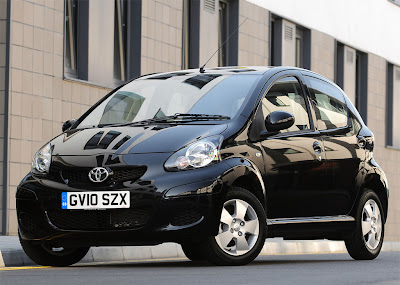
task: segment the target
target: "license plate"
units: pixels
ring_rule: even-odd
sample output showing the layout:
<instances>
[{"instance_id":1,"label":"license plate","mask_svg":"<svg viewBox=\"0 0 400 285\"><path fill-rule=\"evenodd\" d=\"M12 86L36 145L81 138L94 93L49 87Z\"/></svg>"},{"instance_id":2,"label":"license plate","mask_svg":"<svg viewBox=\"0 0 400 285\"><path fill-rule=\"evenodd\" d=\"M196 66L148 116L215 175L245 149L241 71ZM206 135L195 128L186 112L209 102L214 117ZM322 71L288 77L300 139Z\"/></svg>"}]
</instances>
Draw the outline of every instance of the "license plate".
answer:
<instances>
[{"instance_id":1,"label":"license plate","mask_svg":"<svg viewBox=\"0 0 400 285\"><path fill-rule=\"evenodd\" d=\"M62 209L105 209L126 208L130 207L130 191L97 191L95 192L62 192L61 203Z\"/></svg>"}]
</instances>

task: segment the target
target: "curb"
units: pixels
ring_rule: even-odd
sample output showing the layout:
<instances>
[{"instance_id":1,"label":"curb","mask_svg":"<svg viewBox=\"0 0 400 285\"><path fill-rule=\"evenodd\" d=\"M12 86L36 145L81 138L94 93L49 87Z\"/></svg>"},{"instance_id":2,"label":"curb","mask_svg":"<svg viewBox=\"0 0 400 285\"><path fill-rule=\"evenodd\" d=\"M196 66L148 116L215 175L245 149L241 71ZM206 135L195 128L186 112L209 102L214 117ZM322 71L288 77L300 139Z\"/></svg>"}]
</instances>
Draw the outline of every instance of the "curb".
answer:
<instances>
[{"instance_id":1,"label":"curb","mask_svg":"<svg viewBox=\"0 0 400 285\"><path fill-rule=\"evenodd\" d=\"M186 258L179 244L173 243L165 243L155 246L135 246L113 247L92 247L87 254L79 263L127 261L154 260L165 258ZM266 241L260 255L284 255L309 254L347 253L345 246L343 241L316 240L314 241L285 241L281 239L273 239ZM29 265L36 265L33 261L28 258L22 249L7 249L0 252L0 267L20 266ZM400 251L400 242L386 241L383 245L382 252Z\"/></svg>"}]
</instances>

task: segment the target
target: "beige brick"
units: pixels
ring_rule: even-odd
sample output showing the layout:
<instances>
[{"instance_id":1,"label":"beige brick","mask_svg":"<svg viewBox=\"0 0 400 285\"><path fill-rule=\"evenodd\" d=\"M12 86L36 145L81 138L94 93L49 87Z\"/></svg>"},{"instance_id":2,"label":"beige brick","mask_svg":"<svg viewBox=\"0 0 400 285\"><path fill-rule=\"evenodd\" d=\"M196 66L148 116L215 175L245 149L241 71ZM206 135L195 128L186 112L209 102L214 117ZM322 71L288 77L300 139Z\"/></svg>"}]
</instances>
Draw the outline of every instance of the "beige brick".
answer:
<instances>
[{"instance_id":1,"label":"beige brick","mask_svg":"<svg viewBox=\"0 0 400 285\"><path fill-rule=\"evenodd\" d=\"M43 105L42 118L45 120L52 120L52 114L53 116L52 109L53 109L52 102L53 99L49 98L42 98L42 107Z\"/></svg>"},{"instance_id":2,"label":"beige brick","mask_svg":"<svg viewBox=\"0 0 400 285\"><path fill-rule=\"evenodd\" d=\"M50 76L44 75L43 80L43 96L45 97L52 98L53 94L53 78Z\"/></svg>"},{"instance_id":3,"label":"beige brick","mask_svg":"<svg viewBox=\"0 0 400 285\"><path fill-rule=\"evenodd\" d=\"M17 187L16 186L13 186L9 187L9 193L8 198L9 200L8 205L8 209L16 209L16 201L15 196Z\"/></svg>"},{"instance_id":4,"label":"beige brick","mask_svg":"<svg viewBox=\"0 0 400 285\"><path fill-rule=\"evenodd\" d=\"M34 27L34 48L38 50L43 50L43 37L44 37L43 33L43 29Z\"/></svg>"},{"instance_id":5,"label":"beige brick","mask_svg":"<svg viewBox=\"0 0 400 285\"><path fill-rule=\"evenodd\" d=\"M11 106L12 106L11 110L11 114L14 115L21 115L21 106L22 102L21 99L21 95L20 93L12 92L11 95Z\"/></svg>"},{"instance_id":6,"label":"beige brick","mask_svg":"<svg viewBox=\"0 0 400 285\"><path fill-rule=\"evenodd\" d=\"M63 96L63 79L55 77L53 79L53 88L54 92L53 93L53 97L54 99L58 99L62 100Z\"/></svg>"},{"instance_id":7,"label":"beige brick","mask_svg":"<svg viewBox=\"0 0 400 285\"><path fill-rule=\"evenodd\" d=\"M17 235L18 233L18 228L17 217L16 210L9 210L8 213L8 234L11 235Z\"/></svg>"},{"instance_id":8,"label":"beige brick","mask_svg":"<svg viewBox=\"0 0 400 285\"><path fill-rule=\"evenodd\" d=\"M0 1L0 19L6 19L7 17L7 2L5 1Z\"/></svg>"},{"instance_id":9,"label":"beige brick","mask_svg":"<svg viewBox=\"0 0 400 285\"><path fill-rule=\"evenodd\" d=\"M12 28L11 37L13 44L18 45L23 45L23 26L21 23L13 22L12 23Z\"/></svg>"},{"instance_id":10,"label":"beige brick","mask_svg":"<svg viewBox=\"0 0 400 285\"><path fill-rule=\"evenodd\" d=\"M55 5L55 0L45 0L44 2L45 6L50 8L54 9Z\"/></svg>"},{"instance_id":11,"label":"beige brick","mask_svg":"<svg viewBox=\"0 0 400 285\"><path fill-rule=\"evenodd\" d=\"M44 25L45 29L49 31L53 31L54 29L54 10L50 9L46 7L44 10ZM47 1L46 2L46 4L48 0Z\"/></svg>"},{"instance_id":12,"label":"beige brick","mask_svg":"<svg viewBox=\"0 0 400 285\"><path fill-rule=\"evenodd\" d=\"M33 141L37 141L41 142L42 140L42 119L33 119L32 122L32 126L33 130L32 135L32 139ZM32 146L30 150L31 156L32 154Z\"/></svg>"},{"instance_id":13,"label":"beige brick","mask_svg":"<svg viewBox=\"0 0 400 285\"><path fill-rule=\"evenodd\" d=\"M37 27L43 28L44 26L44 7L39 5L34 5L34 25Z\"/></svg>"},{"instance_id":14,"label":"beige brick","mask_svg":"<svg viewBox=\"0 0 400 285\"><path fill-rule=\"evenodd\" d=\"M22 52L24 53L22 54L23 60L23 69L27 71L32 71L33 69L33 50L28 48L23 48Z\"/></svg>"},{"instance_id":15,"label":"beige brick","mask_svg":"<svg viewBox=\"0 0 400 285\"><path fill-rule=\"evenodd\" d=\"M32 117L36 119L42 119L43 113L43 111L48 112L50 111L48 110L43 110L43 98L39 96L32 96L31 100L32 104Z\"/></svg>"},{"instance_id":16,"label":"beige brick","mask_svg":"<svg viewBox=\"0 0 400 285\"><path fill-rule=\"evenodd\" d=\"M52 53L44 53L44 74L53 76L54 61L54 57Z\"/></svg>"},{"instance_id":17,"label":"beige brick","mask_svg":"<svg viewBox=\"0 0 400 285\"><path fill-rule=\"evenodd\" d=\"M6 21L2 20L0 22L0 43L6 43Z\"/></svg>"},{"instance_id":18,"label":"beige brick","mask_svg":"<svg viewBox=\"0 0 400 285\"><path fill-rule=\"evenodd\" d=\"M62 96L62 97L64 101L71 101L71 92L72 84L69 82L65 81L63 85Z\"/></svg>"},{"instance_id":19,"label":"beige brick","mask_svg":"<svg viewBox=\"0 0 400 285\"><path fill-rule=\"evenodd\" d=\"M24 163L29 163L32 161L31 146L32 145L31 141L28 141L24 140L26 141L21 141L21 162ZM32 133L37 131L33 129Z\"/></svg>"},{"instance_id":20,"label":"beige brick","mask_svg":"<svg viewBox=\"0 0 400 285\"><path fill-rule=\"evenodd\" d=\"M63 12L64 10L64 0L55 0L55 4L54 6L56 10Z\"/></svg>"},{"instance_id":21,"label":"beige brick","mask_svg":"<svg viewBox=\"0 0 400 285\"><path fill-rule=\"evenodd\" d=\"M54 33L52 31L48 31L44 30L43 35L44 44L43 49L44 51L49 53L53 53L53 49L54 45L53 46L54 40Z\"/></svg>"},{"instance_id":22,"label":"beige brick","mask_svg":"<svg viewBox=\"0 0 400 285\"><path fill-rule=\"evenodd\" d=\"M71 114L72 118L78 118L82 115L80 107L80 104L74 103L72 103L71 106Z\"/></svg>"},{"instance_id":23,"label":"beige brick","mask_svg":"<svg viewBox=\"0 0 400 285\"><path fill-rule=\"evenodd\" d=\"M22 72L23 71L12 68L11 74L12 90L18 92L22 92Z\"/></svg>"},{"instance_id":24,"label":"beige brick","mask_svg":"<svg viewBox=\"0 0 400 285\"><path fill-rule=\"evenodd\" d=\"M53 121L61 122L62 121L61 117L62 118L61 100L55 99L53 99L53 103L52 107L53 117L52 116Z\"/></svg>"},{"instance_id":25,"label":"beige brick","mask_svg":"<svg viewBox=\"0 0 400 285\"><path fill-rule=\"evenodd\" d=\"M54 11L54 31L57 33L63 34L64 20L64 13L60 11Z\"/></svg>"},{"instance_id":26,"label":"beige brick","mask_svg":"<svg viewBox=\"0 0 400 285\"><path fill-rule=\"evenodd\" d=\"M13 61L10 63L12 67L19 68L17 69L22 69L23 64L21 63L23 62L22 53L23 48L19 46L13 45L11 50L12 56L11 60Z\"/></svg>"},{"instance_id":27,"label":"beige brick","mask_svg":"<svg viewBox=\"0 0 400 285\"><path fill-rule=\"evenodd\" d=\"M11 130L11 138L20 139L21 137L21 127L22 129L21 122L21 117L17 116L15 116L11 115L11 122L10 126Z\"/></svg>"},{"instance_id":28,"label":"beige brick","mask_svg":"<svg viewBox=\"0 0 400 285\"><path fill-rule=\"evenodd\" d=\"M32 92L33 94L38 96L42 96L43 88L43 74L33 73L33 88Z\"/></svg>"},{"instance_id":29,"label":"beige brick","mask_svg":"<svg viewBox=\"0 0 400 285\"><path fill-rule=\"evenodd\" d=\"M34 5L32 3L25 1L24 4L24 10L23 12L24 16L24 20L25 24L33 25L34 23Z\"/></svg>"},{"instance_id":30,"label":"beige brick","mask_svg":"<svg viewBox=\"0 0 400 285\"><path fill-rule=\"evenodd\" d=\"M33 28L32 26L24 25L23 28L23 44L25 47L32 48L34 47L33 36L34 38L33 32Z\"/></svg>"},{"instance_id":31,"label":"beige brick","mask_svg":"<svg viewBox=\"0 0 400 285\"><path fill-rule=\"evenodd\" d=\"M39 73L43 73L43 52L41 51L34 50L33 53L33 71Z\"/></svg>"},{"instance_id":32,"label":"beige brick","mask_svg":"<svg viewBox=\"0 0 400 285\"><path fill-rule=\"evenodd\" d=\"M57 55L63 55L63 36L62 34L54 33L54 53Z\"/></svg>"},{"instance_id":33,"label":"beige brick","mask_svg":"<svg viewBox=\"0 0 400 285\"><path fill-rule=\"evenodd\" d=\"M30 94L32 94L33 86L33 81L32 83L33 77L32 72L24 71L22 73L22 81L23 79L22 85L22 89L23 93Z\"/></svg>"},{"instance_id":34,"label":"beige brick","mask_svg":"<svg viewBox=\"0 0 400 285\"><path fill-rule=\"evenodd\" d=\"M48 141L53 137L52 132L52 122L48 120L43 120L42 123L42 133L43 141Z\"/></svg>"},{"instance_id":35,"label":"beige brick","mask_svg":"<svg viewBox=\"0 0 400 285\"><path fill-rule=\"evenodd\" d=\"M62 78L63 76L63 57L61 56L55 55L54 58L54 62L53 73L55 77Z\"/></svg>"},{"instance_id":36,"label":"beige brick","mask_svg":"<svg viewBox=\"0 0 400 285\"><path fill-rule=\"evenodd\" d=\"M6 69L3 67L1 67L0 70L0 90L5 90L5 73ZM4 101L2 100L0 100L0 101ZM3 108L2 110L4 110Z\"/></svg>"},{"instance_id":37,"label":"beige brick","mask_svg":"<svg viewBox=\"0 0 400 285\"><path fill-rule=\"evenodd\" d=\"M61 110L62 114L61 121L64 122L68 120L72 119L71 108L71 104L70 102L62 101L62 106Z\"/></svg>"},{"instance_id":38,"label":"beige brick","mask_svg":"<svg viewBox=\"0 0 400 285\"><path fill-rule=\"evenodd\" d=\"M18 163L21 162L21 140L17 139L11 139L10 142L10 162L14 162Z\"/></svg>"},{"instance_id":39,"label":"beige brick","mask_svg":"<svg viewBox=\"0 0 400 285\"><path fill-rule=\"evenodd\" d=\"M14 0L12 3L12 10L11 8L12 13L12 17L15 21L22 22L24 21L24 4L22 0Z\"/></svg>"},{"instance_id":40,"label":"beige brick","mask_svg":"<svg viewBox=\"0 0 400 285\"><path fill-rule=\"evenodd\" d=\"M21 179L20 168L20 163L10 163L10 183L12 185L18 185Z\"/></svg>"},{"instance_id":41,"label":"beige brick","mask_svg":"<svg viewBox=\"0 0 400 285\"><path fill-rule=\"evenodd\" d=\"M21 115L27 117L32 117L32 112L33 96L25 94L24 93L21 97L22 104L21 111Z\"/></svg>"},{"instance_id":42,"label":"beige brick","mask_svg":"<svg viewBox=\"0 0 400 285\"><path fill-rule=\"evenodd\" d=\"M80 90L81 85L79 84L73 84L72 86L71 101L75 103L79 103L80 101L81 91L80 93L81 88Z\"/></svg>"}]
</instances>

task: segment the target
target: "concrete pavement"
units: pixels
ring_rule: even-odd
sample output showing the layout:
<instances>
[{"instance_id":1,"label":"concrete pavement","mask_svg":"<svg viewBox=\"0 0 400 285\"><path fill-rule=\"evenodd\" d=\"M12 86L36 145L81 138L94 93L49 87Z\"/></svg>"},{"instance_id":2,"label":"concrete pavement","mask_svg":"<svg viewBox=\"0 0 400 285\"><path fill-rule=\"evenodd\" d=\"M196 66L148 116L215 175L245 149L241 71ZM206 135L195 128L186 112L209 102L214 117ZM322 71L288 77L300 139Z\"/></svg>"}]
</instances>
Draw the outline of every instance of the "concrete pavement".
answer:
<instances>
[{"instance_id":1,"label":"concrete pavement","mask_svg":"<svg viewBox=\"0 0 400 285\"><path fill-rule=\"evenodd\" d=\"M176 258L185 256L179 244L171 243L165 243L157 246L135 246L113 247L92 247L88 253L81 262L85 263L96 262L142 260L151 260L165 258ZM340 241L317 240L311 241L285 241L279 237L272 239L267 239L261 254L266 255L279 255L302 254L347 253L344 242ZM0 267L32 265L35 263L29 259L23 251L16 236L0 236ZM388 241L384 243L382 251L386 252L395 251L400 251L400 242L392 242Z\"/></svg>"}]
</instances>

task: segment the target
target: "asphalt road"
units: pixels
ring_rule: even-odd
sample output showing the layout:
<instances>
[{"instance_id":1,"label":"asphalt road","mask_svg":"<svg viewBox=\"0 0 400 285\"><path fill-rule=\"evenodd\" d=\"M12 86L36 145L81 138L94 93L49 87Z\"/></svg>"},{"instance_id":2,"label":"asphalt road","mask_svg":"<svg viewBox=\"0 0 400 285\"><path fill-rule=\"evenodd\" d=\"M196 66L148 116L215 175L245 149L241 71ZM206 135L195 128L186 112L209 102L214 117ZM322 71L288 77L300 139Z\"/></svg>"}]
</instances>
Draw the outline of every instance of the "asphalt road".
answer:
<instances>
[{"instance_id":1,"label":"asphalt road","mask_svg":"<svg viewBox=\"0 0 400 285\"><path fill-rule=\"evenodd\" d=\"M72 266L67 268L51 268L41 267L33 269L23 268L16 268L0 269L0 285L37 284L54 284L58 285L67 284L99 284L172 284L176 285L183 284L244 284L248 285L257 284L357 284L400 284L400 252L384 252L376 259L372 261L354 261L346 254L304 255L261 256L247 266L235 267L219 267L191 262L185 259L164 260L121 263L108 263Z\"/></svg>"}]
</instances>

